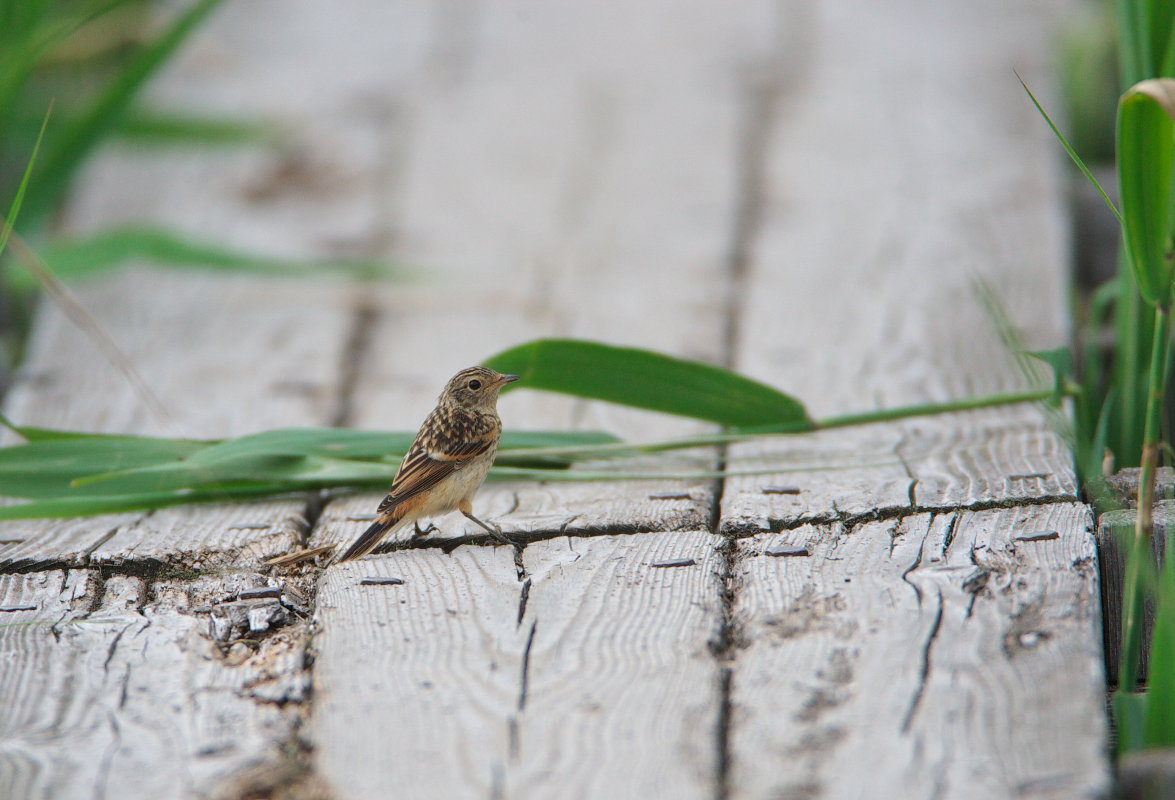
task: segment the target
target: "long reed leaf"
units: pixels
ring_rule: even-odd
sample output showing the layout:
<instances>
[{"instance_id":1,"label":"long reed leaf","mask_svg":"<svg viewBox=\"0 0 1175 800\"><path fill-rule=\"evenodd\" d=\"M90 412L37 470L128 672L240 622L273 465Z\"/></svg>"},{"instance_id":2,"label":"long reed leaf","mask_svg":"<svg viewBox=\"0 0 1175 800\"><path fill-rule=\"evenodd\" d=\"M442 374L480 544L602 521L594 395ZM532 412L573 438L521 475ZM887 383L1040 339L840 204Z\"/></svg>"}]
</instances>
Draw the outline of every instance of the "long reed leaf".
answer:
<instances>
[{"instance_id":1,"label":"long reed leaf","mask_svg":"<svg viewBox=\"0 0 1175 800\"><path fill-rule=\"evenodd\" d=\"M486 365L503 372L521 375L522 380L513 386L550 391L699 419L737 428L810 429L813 425L800 401L769 386L717 366L676 358L653 351L571 339L540 339L513 348L485 361Z\"/></svg>"},{"instance_id":2,"label":"long reed leaf","mask_svg":"<svg viewBox=\"0 0 1175 800\"><path fill-rule=\"evenodd\" d=\"M1122 206L1124 236L1129 260L1142 295L1150 304L1167 303L1170 299L1174 265L1171 257L1175 196L1175 93L1175 79L1153 79L1138 83L1125 93L1119 103L1118 130L1118 167Z\"/></svg>"},{"instance_id":3,"label":"long reed leaf","mask_svg":"<svg viewBox=\"0 0 1175 800\"><path fill-rule=\"evenodd\" d=\"M218 244L202 241L163 228L130 226L105 229L92 235L54 242L41 251L42 260L57 278L67 282L90 277L112 270L132 260L145 260L158 267L185 267L271 275L298 276L336 275L349 278L368 280L403 276L404 271L377 261L340 261L324 263L267 258L239 252ZM25 275L19 282L34 286L35 280Z\"/></svg>"}]
</instances>

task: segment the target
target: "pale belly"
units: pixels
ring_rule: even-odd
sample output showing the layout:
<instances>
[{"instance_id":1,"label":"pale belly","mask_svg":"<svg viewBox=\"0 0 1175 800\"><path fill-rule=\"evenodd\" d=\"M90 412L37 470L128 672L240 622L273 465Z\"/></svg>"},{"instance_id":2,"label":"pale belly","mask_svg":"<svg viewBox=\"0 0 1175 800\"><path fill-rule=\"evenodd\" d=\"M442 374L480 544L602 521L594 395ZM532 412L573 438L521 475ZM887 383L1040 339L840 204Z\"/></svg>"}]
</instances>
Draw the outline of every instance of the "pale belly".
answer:
<instances>
[{"instance_id":1,"label":"pale belly","mask_svg":"<svg viewBox=\"0 0 1175 800\"><path fill-rule=\"evenodd\" d=\"M411 516L415 519L434 517L456 510L462 501L471 499L486 478L494 460L494 454L490 452L447 477L429 491L428 502L423 505Z\"/></svg>"}]
</instances>

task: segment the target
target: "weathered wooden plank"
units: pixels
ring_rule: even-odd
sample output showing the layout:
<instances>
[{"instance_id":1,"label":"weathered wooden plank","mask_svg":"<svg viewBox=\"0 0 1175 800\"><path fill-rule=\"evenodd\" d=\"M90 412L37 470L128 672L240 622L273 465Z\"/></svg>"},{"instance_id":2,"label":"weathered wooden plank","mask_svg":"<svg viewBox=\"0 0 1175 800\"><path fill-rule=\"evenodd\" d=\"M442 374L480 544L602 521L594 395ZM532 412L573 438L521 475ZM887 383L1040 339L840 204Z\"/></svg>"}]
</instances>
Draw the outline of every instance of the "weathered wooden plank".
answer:
<instances>
[{"instance_id":1,"label":"weathered wooden plank","mask_svg":"<svg viewBox=\"0 0 1175 800\"><path fill-rule=\"evenodd\" d=\"M472 5L458 70L421 82L428 90L406 95L409 148L393 190L397 259L432 270L434 284L373 298L372 356L362 368L351 403L356 425L404 428L419 423L448 375L500 349L539 335L585 336L719 361L723 355L727 277L741 191L738 156L744 136L742 71L771 47L762 23L767 4L744 4L736 15L707 3L647 3L623 16L588 3L491 3ZM705 646L721 626L713 537L694 532L709 527L715 486L704 480L576 485L487 485L473 505L508 531L535 535L680 531L653 534L530 541L521 554L531 585L521 628L517 617L521 589L505 548L460 547L446 558L433 548L413 548L326 571L319 608L312 739L321 776L339 793L360 795L391 784L407 796L695 796L712 794L718 782L719 667ZM698 431L696 424L521 391L502 398L500 412L508 428L602 428L640 441ZM312 537L312 544L355 537L380 498L375 495L331 502ZM399 604L408 586L340 588L365 570L430 580L427 595ZM378 721L381 754L407 748L411 756L393 761L366 756L377 744L349 730L357 716ZM696 566L649 568L650 559L686 546ZM448 536L481 532L450 516L437 522ZM428 643L402 643L405 631L442 631ZM714 455L704 453L687 471L709 470ZM520 707L522 663L526 663L526 708Z\"/></svg>"},{"instance_id":2,"label":"weathered wooden plank","mask_svg":"<svg viewBox=\"0 0 1175 800\"><path fill-rule=\"evenodd\" d=\"M712 793L716 774L715 732L719 695L718 669L708 650L718 625L716 536L690 531L677 534L558 538L527 545L519 572L509 547L461 547L447 555L435 547L350 563L328 570L319 594L314 713L309 732L316 744L319 768L339 796L369 796L394 787L399 797L435 796L439 785L447 797L482 796L488 791L502 796L705 797ZM364 725L355 725L356 699L362 697Z\"/></svg>"},{"instance_id":3,"label":"weathered wooden plank","mask_svg":"<svg viewBox=\"0 0 1175 800\"><path fill-rule=\"evenodd\" d=\"M606 9L588 3L465 5L467 39L459 45L462 72L423 74L419 91L402 93L408 148L389 191L395 214L396 260L430 271L435 283L414 291L397 290L374 298L373 359L365 364L353 402L356 425L410 427L423 419L448 375L505 348L539 335L580 336L661 349L678 355L717 361L723 358L727 275L740 190L737 157L743 135L740 72L770 44L759 23L766 6L755 2L738 15L721 14L707 3L647 3L623 23ZM614 486L605 494L596 486L508 487L501 496L487 490L482 502L504 514L501 522L514 530L559 530L578 525L593 530L690 529L708 524L713 484L709 480ZM593 403L521 392L504 399L500 411L510 427L601 429L645 440L697 432L698 424ZM682 491L693 497L689 510L647 496ZM322 542L334 541L331 528L322 528ZM345 513L362 514L367 498ZM559 59L549 58L553 41L558 41Z\"/></svg>"},{"instance_id":4,"label":"weathered wooden plank","mask_svg":"<svg viewBox=\"0 0 1175 800\"><path fill-rule=\"evenodd\" d=\"M103 565L106 581L87 571L85 612L56 639L46 639L30 669L45 666L45 679L6 686L0 700L0 724L19 742L20 776L14 797L77 797L92 793L145 798L263 795L302 779L296 759L304 684L305 627L272 628L262 607L255 632L216 622L208 607L267 581L253 572L262 558L295 548L305 539L307 502L297 500L175 509L63 522L11 523L0 532L0 568ZM263 47L234 45L242 14L272 31L265 8L225 7L155 91L168 104L191 101L195 109L276 116L298 132L284 148L233 153L111 148L91 164L61 223L65 232L87 232L117 223L163 224L201 239L286 258L375 257L386 235L374 189L389 166L383 146L390 112L363 99L411 49L387 44L413 28L371 6L366 37L320 37L325 18L346 25L333 11L307 3L282 6L284 36L299 32L308 43L327 42L350 58L319 58L307 77L272 68L280 52L309 52L289 39ZM126 354L168 413L161 419L79 331L50 305L41 310L24 372L5 409L18 422L106 431L216 438L284 426L329 424L339 418L358 300L346 285L136 270L78 288L80 299ZM339 79L364 53L375 54L362 78ZM126 595L131 605L107 613L106 605ZM218 627L243 642L214 641ZM19 707L8 693L20 690ZM234 75L226 93L225 71Z\"/></svg>"},{"instance_id":5,"label":"weathered wooden plank","mask_svg":"<svg viewBox=\"0 0 1175 800\"><path fill-rule=\"evenodd\" d=\"M92 578L87 572L54 570L28 575L0 575L0 693L4 700L0 718L0 783L12 797L53 796L46 790L63 777L53 769L53 762L44 756L44 740L53 736L60 728L60 719L69 718L70 698L75 696L69 680L63 680L69 669L58 646L61 628L84 614L90 604L87 594ZM110 625L108 635L116 635L118 628ZM72 721L76 725L77 706Z\"/></svg>"},{"instance_id":6,"label":"weathered wooden plank","mask_svg":"<svg viewBox=\"0 0 1175 800\"><path fill-rule=\"evenodd\" d=\"M1134 537L1137 513L1135 508L1105 512L1099 518L1097 535L1101 584L1101 597L1104 613L1104 636L1106 671L1110 683L1117 683L1122 643L1122 610L1127 558ZM1167 500L1156 502L1153 515L1153 538L1151 544L1154 563L1161 566L1164 561L1167 537L1175 523L1175 503ZM1143 639L1139 667L1140 678L1144 680L1149 668L1150 640L1156 608L1149 604L1142 613Z\"/></svg>"},{"instance_id":7,"label":"weathered wooden plank","mask_svg":"<svg viewBox=\"0 0 1175 800\"><path fill-rule=\"evenodd\" d=\"M751 537L740 544L736 614L745 648L736 655L731 785L735 796L857 796L867 783L870 795L913 797L1085 797L1105 789L1104 731L1098 703L1103 687L1098 642L1099 604L1092 576L1096 571L1088 508L1075 504L1051 504L992 511L924 514L854 526L808 526L784 533ZM806 548L808 555L778 556L787 545ZM1037 531L1057 531L1053 538L1025 538Z\"/></svg>"},{"instance_id":8,"label":"weathered wooden plank","mask_svg":"<svg viewBox=\"0 0 1175 800\"><path fill-rule=\"evenodd\" d=\"M1096 594L1087 513L1079 506L1065 449L1036 409L1024 407L924 419L729 450L731 468L762 466L767 458L813 470L727 480L723 497L724 531L775 530L778 537L755 537L744 547L735 605L746 648L733 651L730 797L791 796L1100 796L1108 783ZM1001 4L999 10L913 1L881 6L847 0L809 8L801 37L820 57L775 77L780 113L767 150L764 202L750 259L736 365L759 378L796 390L818 417L1024 388L1024 380L1010 360L973 285L977 278L989 282L1032 347L1063 342L1062 217L1052 144L1009 73L1014 66L1039 88L1048 8ZM808 557L751 556L776 540L810 546ZM1011 544L1014 533L1056 528L1057 539ZM867 43L842 34L851 23L873 31ZM826 302L794 302L780 314L779 297L824 298ZM985 579L1006 593L968 595ZM792 483L798 495L763 491ZM998 574L982 559L1000 557Z\"/></svg>"},{"instance_id":9,"label":"weathered wooden plank","mask_svg":"<svg viewBox=\"0 0 1175 800\"><path fill-rule=\"evenodd\" d=\"M82 290L81 299L119 346L165 409L165 419L156 414L119 369L104 358L87 336L49 306L42 309L26 364L6 405L6 413L19 423L89 430L213 438L296 424L326 424L334 413L341 377L340 357L350 329L350 299L347 289L206 275L133 271ZM153 558L178 548L198 554L201 534L226 553L272 536L261 529L231 526L240 522L239 506L234 511L201 509L166 512L144 526L139 515L112 515L63 523L35 521L3 524L0 539L21 540L0 546L0 565L46 561L80 565L100 549L111 560L145 547ZM254 506L246 523L277 520L301 513L303 502L287 502ZM285 537L265 545L279 550L293 546L303 533L287 526ZM169 518L182 529L161 536ZM185 528L183 521L200 520L204 514L208 522Z\"/></svg>"},{"instance_id":10,"label":"weathered wooden plank","mask_svg":"<svg viewBox=\"0 0 1175 800\"><path fill-rule=\"evenodd\" d=\"M521 627L528 632L525 681L517 715L517 743L503 781L507 796L560 797L570 793L586 797L712 797L719 773L717 739L720 699L720 674L711 650L721 622L721 608L716 591L721 564L717 537L704 531L668 534L554 539L526 547L523 561L532 582Z\"/></svg>"},{"instance_id":11,"label":"weathered wooden plank","mask_svg":"<svg viewBox=\"0 0 1175 800\"><path fill-rule=\"evenodd\" d=\"M132 798L211 796L265 763L280 764L279 745L290 742L305 684L303 668L305 626L295 626L246 644L221 644L208 637L208 605L266 582L256 575L151 581L128 575L102 576L92 569L0 576L0 609L26 609L0 612L0 658L6 666L0 675L0 694L5 700L0 718L0 781L8 797L118 796Z\"/></svg>"}]
</instances>

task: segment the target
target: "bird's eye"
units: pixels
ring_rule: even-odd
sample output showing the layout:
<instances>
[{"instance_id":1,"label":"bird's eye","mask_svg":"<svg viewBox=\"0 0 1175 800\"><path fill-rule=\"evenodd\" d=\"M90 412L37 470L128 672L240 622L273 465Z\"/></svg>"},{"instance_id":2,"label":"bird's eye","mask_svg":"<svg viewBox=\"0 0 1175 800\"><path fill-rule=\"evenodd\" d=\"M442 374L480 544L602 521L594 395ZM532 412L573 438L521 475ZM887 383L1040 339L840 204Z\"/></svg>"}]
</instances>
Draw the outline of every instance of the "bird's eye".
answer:
<instances>
[{"instance_id":1,"label":"bird's eye","mask_svg":"<svg viewBox=\"0 0 1175 800\"><path fill-rule=\"evenodd\" d=\"M479 380L475 379L469 382L469 388L475 390L480 389L482 384Z\"/></svg>"}]
</instances>

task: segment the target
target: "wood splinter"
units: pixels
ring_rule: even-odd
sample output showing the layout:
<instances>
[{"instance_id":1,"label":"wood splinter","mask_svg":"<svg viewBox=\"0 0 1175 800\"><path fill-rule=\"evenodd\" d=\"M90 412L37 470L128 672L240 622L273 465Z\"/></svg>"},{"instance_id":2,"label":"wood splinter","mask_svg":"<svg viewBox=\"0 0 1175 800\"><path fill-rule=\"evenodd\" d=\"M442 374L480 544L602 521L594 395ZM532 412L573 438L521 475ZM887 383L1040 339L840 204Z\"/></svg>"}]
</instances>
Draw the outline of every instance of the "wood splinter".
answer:
<instances>
[{"instance_id":1,"label":"wood splinter","mask_svg":"<svg viewBox=\"0 0 1175 800\"><path fill-rule=\"evenodd\" d=\"M764 555L775 557L805 557L810 555L808 548L803 546L787 545L780 545L768 548L764 551Z\"/></svg>"},{"instance_id":2,"label":"wood splinter","mask_svg":"<svg viewBox=\"0 0 1175 800\"><path fill-rule=\"evenodd\" d=\"M335 544L329 544L312 548L308 548L299 550L269 559L262 562L263 566L280 567L289 566L311 560L319 555L333 550L336 546Z\"/></svg>"},{"instance_id":3,"label":"wood splinter","mask_svg":"<svg viewBox=\"0 0 1175 800\"><path fill-rule=\"evenodd\" d=\"M364 586L395 585L402 585L405 583L404 579L397 577L365 577L358 584Z\"/></svg>"},{"instance_id":4,"label":"wood splinter","mask_svg":"<svg viewBox=\"0 0 1175 800\"><path fill-rule=\"evenodd\" d=\"M1054 540L1059 538L1059 533L1053 529L1049 531L1042 531L1027 533L1014 537L1012 541L1021 542L1032 542Z\"/></svg>"},{"instance_id":5,"label":"wood splinter","mask_svg":"<svg viewBox=\"0 0 1175 800\"><path fill-rule=\"evenodd\" d=\"M697 564L694 558L680 558L679 559L675 559L652 563L650 566L653 568L669 568L693 566Z\"/></svg>"}]
</instances>

